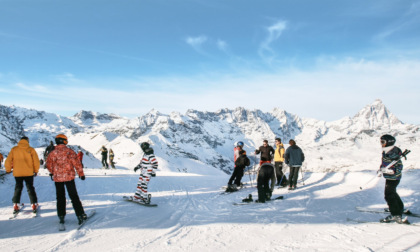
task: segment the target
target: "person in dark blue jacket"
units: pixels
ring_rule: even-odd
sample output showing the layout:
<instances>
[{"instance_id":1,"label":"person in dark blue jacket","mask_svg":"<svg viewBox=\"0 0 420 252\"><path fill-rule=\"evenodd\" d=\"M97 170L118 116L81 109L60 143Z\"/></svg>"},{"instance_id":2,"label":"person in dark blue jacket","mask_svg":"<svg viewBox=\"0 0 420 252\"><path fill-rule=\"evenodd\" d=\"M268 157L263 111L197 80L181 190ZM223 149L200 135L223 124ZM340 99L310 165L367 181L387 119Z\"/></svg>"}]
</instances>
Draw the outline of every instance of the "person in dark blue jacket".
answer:
<instances>
[{"instance_id":1,"label":"person in dark blue jacket","mask_svg":"<svg viewBox=\"0 0 420 252\"><path fill-rule=\"evenodd\" d=\"M397 187L401 180L401 176L403 165L401 159L402 152L400 148L394 146L396 140L393 136L389 135L383 135L381 138L381 143L383 151L382 154L382 161L380 170L386 180L385 187L384 195L389 208L391 214L385 218L380 220L383 222L392 222L394 221L401 224L402 222L402 216L404 209L404 205L401 199L396 190ZM392 166L388 168L387 166L395 160L399 160Z\"/></svg>"},{"instance_id":2,"label":"person in dark blue jacket","mask_svg":"<svg viewBox=\"0 0 420 252\"><path fill-rule=\"evenodd\" d=\"M289 182L289 190L293 190L296 189L296 186L298 178L298 174L299 170L302 165L302 164L305 159L304 154L300 147L297 146L295 141L293 140L289 140L289 145L290 145L287 149L285 155L285 163L290 167Z\"/></svg>"}]
</instances>

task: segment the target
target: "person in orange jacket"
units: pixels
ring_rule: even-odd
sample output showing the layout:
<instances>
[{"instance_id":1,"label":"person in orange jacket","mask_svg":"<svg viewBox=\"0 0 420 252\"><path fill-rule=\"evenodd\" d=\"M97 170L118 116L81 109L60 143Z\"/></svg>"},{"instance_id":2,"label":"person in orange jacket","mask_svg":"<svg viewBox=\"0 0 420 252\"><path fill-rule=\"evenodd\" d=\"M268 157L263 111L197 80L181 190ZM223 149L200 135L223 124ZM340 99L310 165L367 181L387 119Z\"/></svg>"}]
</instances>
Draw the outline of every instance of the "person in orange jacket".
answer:
<instances>
[{"instance_id":1,"label":"person in orange jacket","mask_svg":"<svg viewBox=\"0 0 420 252\"><path fill-rule=\"evenodd\" d=\"M14 195L12 199L14 206L14 214L20 211L19 205L21 197L23 186L23 182L25 181L28 193L32 206L34 213L38 207L38 202L36 193L33 184L34 178L37 174L39 170L40 165L38 156L34 148L30 147L28 137L22 137L17 146L13 147L9 153L5 163L6 173L11 173L12 171L16 181Z\"/></svg>"},{"instance_id":2,"label":"person in orange jacket","mask_svg":"<svg viewBox=\"0 0 420 252\"><path fill-rule=\"evenodd\" d=\"M85 176L83 170L82 165L74 151L66 146L68 142L67 137L63 134L58 134L55 139L56 145L53 151L48 156L46 162L46 166L49 171L51 176L55 183L56 190L57 208L57 214L59 218L60 224L64 224L64 220L66 213L66 203L65 188L67 188L67 192L70 198L80 225L87 217L77 192L75 181L76 170L80 180L85 180Z\"/></svg>"}]
</instances>

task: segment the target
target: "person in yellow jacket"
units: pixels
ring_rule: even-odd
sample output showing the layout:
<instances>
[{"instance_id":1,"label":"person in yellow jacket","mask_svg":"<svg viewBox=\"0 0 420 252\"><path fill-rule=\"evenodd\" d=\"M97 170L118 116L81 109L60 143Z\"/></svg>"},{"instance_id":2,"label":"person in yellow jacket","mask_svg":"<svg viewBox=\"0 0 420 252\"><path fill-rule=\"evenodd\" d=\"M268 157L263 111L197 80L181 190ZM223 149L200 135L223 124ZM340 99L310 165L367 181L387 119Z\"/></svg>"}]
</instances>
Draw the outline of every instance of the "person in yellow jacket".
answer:
<instances>
[{"instance_id":1,"label":"person in yellow jacket","mask_svg":"<svg viewBox=\"0 0 420 252\"><path fill-rule=\"evenodd\" d=\"M26 137L22 137L17 146L13 147L10 151L5 163L6 173L11 173L13 169L13 175L16 181L14 195L12 200L14 204L14 213L20 212L19 205L21 197L23 186L23 182L25 181L29 197L32 205L32 209L36 211L38 207L38 202L36 193L33 184L34 178L37 174L39 170L40 164L38 156L34 148L30 147L29 143L29 139Z\"/></svg>"},{"instance_id":2,"label":"person in yellow jacket","mask_svg":"<svg viewBox=\"0 0 420 252\"><path fill-rule=\"evenodd\" d=\"M276 148L275 151L274 155L275 169L277 180L277 186L287 186L288 181L287 180L283 173L282 169L283 169L284 156L285 150L280 138L276 138L275 141Z\"/></svg>"}]
</instances>

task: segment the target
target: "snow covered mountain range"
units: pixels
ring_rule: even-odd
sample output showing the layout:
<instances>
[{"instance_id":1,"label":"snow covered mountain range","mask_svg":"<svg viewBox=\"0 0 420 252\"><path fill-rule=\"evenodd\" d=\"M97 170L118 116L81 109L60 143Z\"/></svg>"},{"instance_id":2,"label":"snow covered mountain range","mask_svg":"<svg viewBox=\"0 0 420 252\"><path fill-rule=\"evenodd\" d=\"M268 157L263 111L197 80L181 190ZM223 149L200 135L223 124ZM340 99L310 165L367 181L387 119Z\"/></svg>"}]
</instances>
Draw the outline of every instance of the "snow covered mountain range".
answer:
<instances>
[{"instance_id":1,"label":"snow covered mountain range","mask_svg":"<svg viewBox=\"0 0 420 252\"><path fill-rule=\"evenodd\" d=\"M140 117L129 119L113 114L103 114L87 111L81 111L72 117L66 117L46 112L12 106L0 106L0 152L7 155L11 147L15 145L22 135L29 136L31 146L36 147L40 156L47 145L59 132L68 135L70 145L85 152L85 166L101 168L99 148L103 145L114 151L118 168L133 168L139 161L142 154L139 144L147 140L151 143L160 162L160 170L191 172L201 174L212 174L216 168L228 173L233 169L233 143L240 140L245 143L245 149L253 162L258 161L253 155L254 150L259 147L265 138L273 145L275 137L280 137L287 148L289 139L295 139L297 143L304 151L306 158L304 169L310 171L346 171L376 169L379 164L381 149L378 137L386 133L396 136L398 146L412 150L409 160L405 162L405 168L420 168L419 155L420 125L409 125L402 122L385 107L381 100L377 100L362 109L354 117L347 117L337 121L329 122L300 117L277 108L267 113L257 110L248 110L239 107L233 110L223 109L216 112L203 112L189 109L185 114L178 113L164 114L154 110Z\"/></svg>"}]
</instances>

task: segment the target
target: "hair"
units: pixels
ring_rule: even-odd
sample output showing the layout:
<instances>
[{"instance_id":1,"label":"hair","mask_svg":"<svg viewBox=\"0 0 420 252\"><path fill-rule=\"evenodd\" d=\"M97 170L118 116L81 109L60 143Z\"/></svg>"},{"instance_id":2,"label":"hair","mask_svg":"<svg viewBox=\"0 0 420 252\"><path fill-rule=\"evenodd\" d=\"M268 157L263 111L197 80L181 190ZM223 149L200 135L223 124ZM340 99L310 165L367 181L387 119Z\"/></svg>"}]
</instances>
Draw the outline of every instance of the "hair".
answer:
<instances>
[{"instance_id":1,"label":"hair","mask_svg":"<svg viewBox=\"0 0 420 252\"><path fill-rule=\"evenodd\" d=\"M246 151L242 150L241 151L240 149L239 154L242 155L245 153L246 155Z\"/></svg>"},{"instance_id":2,"label":"hair","mask_svg":"<svg viewBox=\"0 0 420 252\"><path fill-rule=\"evenodd\" d=\"M263 142L268 144L268 140L263 140Z\"/></svg>"},{"instance_id":3,"label":"hair","mask_svg":"<svg viewBox=\"0 0 420 252\"><path fill-rule=\"evenodd\" d=\"M289 139L289 143L291 146L295 146L296 144L295 140L291 139L290 141Z\"/></svg>"},{"instance_id":4,"label":"hair","mask_svg":"<svg viewBox=\"0 0 420 252\"><path fill-rule=\"evenodd\" d=\"M275 138L275 141L279 141L281 144L281 139L279 138Z\"/></svg>"},{"instance_id":5,"label":"hair","mask_svg":"<svg viewBox=\"0 0 420 252\"><path fill-rule=\"evenodd\" d=\"M22 138L21 136L21 140L27 140L29 143L29 138L27 136L23 136Z\"/></svg>"}]
</instances>

